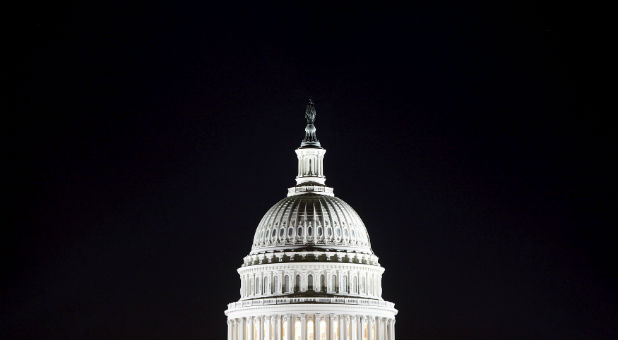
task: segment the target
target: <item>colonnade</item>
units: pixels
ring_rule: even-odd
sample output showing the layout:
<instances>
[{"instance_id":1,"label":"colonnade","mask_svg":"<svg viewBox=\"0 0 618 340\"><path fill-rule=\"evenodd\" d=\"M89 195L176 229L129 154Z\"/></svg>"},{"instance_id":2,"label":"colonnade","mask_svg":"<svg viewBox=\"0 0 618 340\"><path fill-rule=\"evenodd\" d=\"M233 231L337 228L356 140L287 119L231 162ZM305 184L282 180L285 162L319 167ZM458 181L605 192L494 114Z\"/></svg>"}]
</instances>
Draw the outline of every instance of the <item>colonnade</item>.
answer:
<instances>
[{"instance_id":1,"label":"colonnade","mask_svg":"<svg viewBox=\"0 0 618 340\"><path fill-rule=\"evenodd\" d=\"M395 319L368 315L340 314L273 314L275 315L258 316L228 319L228 340L395 340Z\"/></svg>"},{"instance_id":2,"label":"colonnade","mask_svg":"<svg viewBox=\"0 0 618 340\"><path fill-rule=\"evenodd\" d=\"M319 292L323 292L346 295L363 296L378 298L381 296L381 275L376 273L367 273L363 271L353 270L332 270L310 271L305 271L300 272L292 271L270 271L241 274L241 286L240 291L241 299L251 297L277 295L310 291Z\"/></svg>"}]
</instances>

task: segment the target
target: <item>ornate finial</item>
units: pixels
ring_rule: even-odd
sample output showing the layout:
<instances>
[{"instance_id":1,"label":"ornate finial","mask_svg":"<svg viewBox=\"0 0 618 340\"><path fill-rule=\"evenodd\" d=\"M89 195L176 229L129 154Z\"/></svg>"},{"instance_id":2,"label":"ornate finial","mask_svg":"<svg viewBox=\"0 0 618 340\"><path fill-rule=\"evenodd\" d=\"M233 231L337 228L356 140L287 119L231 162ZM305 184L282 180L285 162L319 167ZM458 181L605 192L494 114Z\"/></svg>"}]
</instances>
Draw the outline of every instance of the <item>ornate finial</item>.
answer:
<instances>
[{"instance_id":1,"label":"ornate finial","mask_svg":"<svg viewBox=\"0 0 618 340\"><path fill-rule=\"evenodd\" d=\"M315 118L316 116L316 112L315 107L313 102L310 98L305 111L305 116L307 123L305 130L305 136L301 143L301 147L316 147L321 148L320 143L317 138L316 133L316 129L314 125Z\"/></svg>"},{"instance_id":2,"label":"ornate finial","mask_svg":"<svg viewBox=\"0 0 618 340\"><path fill-rule=\"evenodd\" d=\"M307 124L313 124L315 120L316 114L316 112L314 104L311 98L309 101L306 108L305 115L307 122Z\"/></svg>"}]
</instances>

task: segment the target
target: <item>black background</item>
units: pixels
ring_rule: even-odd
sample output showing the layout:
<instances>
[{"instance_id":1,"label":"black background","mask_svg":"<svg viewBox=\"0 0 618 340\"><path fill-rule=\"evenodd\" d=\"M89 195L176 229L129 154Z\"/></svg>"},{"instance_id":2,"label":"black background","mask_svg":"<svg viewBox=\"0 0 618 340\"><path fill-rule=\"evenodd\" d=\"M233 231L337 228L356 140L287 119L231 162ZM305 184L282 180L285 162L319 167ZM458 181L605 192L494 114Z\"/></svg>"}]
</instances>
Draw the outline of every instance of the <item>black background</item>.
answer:
<instances>
[{"instance_id":1,"label":"black background","mask_svg":"<svg viewBox=\"0 0 618 340\"><path fill-rule=\"evenodd\" d=\"M397 335L402 338L616 338L617 332L616 253L616 131L599 82L605 71L602 46L614 43L601 37L598 14L603 8L569 6L563 3L417 3L406 6L323 5L231 5L225 8L206 3L28 3L4 13L13 18L5 45L9 83L8 114L5 118L7 209L4 228L1 337L226 337L225 305L238 299L240 283L236 271L250 248L256 224L271 205L283 198L296 173L295 149L303 136L305 103L309 97L316 101L318 137L327 151L325 162L327 184L360 213L370 233L373 248L385 269L382 297L397 304Z\"/></svg>"}]
</instances>

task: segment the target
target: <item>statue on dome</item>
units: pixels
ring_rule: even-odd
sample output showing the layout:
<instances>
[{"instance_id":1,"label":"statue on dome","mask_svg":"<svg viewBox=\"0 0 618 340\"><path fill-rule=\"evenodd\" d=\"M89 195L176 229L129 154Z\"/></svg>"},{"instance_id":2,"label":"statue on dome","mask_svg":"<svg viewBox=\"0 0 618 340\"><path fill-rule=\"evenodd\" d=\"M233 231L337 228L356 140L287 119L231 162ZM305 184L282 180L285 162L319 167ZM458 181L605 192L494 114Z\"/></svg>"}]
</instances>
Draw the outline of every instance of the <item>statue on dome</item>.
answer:
<instances>
[{"instance_id":1,"label":"statue on dome","mask_svg":"<svg viewBox=\"0 0 618 340\"><path fill-rule=\"evenodd\" d=\"M315 120L316 114L316 112L313 101L310 98L306 108L305 115L307 122L307 124L313 124Z\"/></svg>"}]
</instances>

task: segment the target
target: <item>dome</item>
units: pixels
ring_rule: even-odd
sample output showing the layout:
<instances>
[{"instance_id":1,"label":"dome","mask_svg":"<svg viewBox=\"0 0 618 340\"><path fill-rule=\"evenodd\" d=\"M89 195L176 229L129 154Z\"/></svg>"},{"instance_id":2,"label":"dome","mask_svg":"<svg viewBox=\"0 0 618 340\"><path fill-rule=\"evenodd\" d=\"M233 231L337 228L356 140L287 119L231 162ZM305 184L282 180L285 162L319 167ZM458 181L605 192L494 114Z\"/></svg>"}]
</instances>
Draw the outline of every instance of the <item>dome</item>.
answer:
<instances>
[{"instance_id":1,"label":"dome","mask_svg":"<svg viewBox=\"0 0 618 340\"><path fill-rule=\"evenodd\" d=\"M284 198L269 209L262 219L257 228L254 238L251 254L288 250L297 251L312 249L326 249L358 253L373 254L371 248L367 231L361 219L351 206L339 198L328 195L312 193L305 193Z\"/></svg>"}]
</instances>

